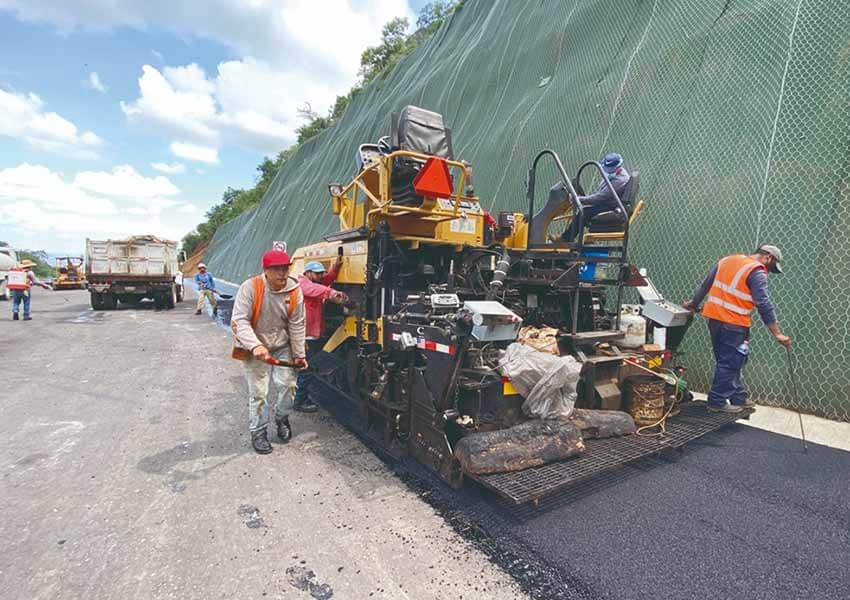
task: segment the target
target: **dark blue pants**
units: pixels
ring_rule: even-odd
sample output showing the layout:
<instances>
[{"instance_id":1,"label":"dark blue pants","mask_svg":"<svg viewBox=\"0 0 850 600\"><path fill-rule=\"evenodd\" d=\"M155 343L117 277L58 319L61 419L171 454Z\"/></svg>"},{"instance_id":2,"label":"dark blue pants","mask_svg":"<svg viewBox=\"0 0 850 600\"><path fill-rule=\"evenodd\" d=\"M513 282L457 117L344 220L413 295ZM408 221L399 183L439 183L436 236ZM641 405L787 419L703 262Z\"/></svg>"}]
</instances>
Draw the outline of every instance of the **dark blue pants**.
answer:
<instances>
[{"instance_id":1,"label":"dark blue pants","mask_svg":"<svg viewBox=\"0 0 850 600\"><path fill-rule=\"evenodd\" d=\"M742 405L747 399L748 395L741 379L742 371L747 362L749 350L749 329L744 327L729 324L709 318L708 323L716 365L712 386L708 395L708 402L710 406L723 406L727 400L736 405Z\"/></svg>"},{"instance_id":2,"label":"dark blue pants","mask_svg":"<svg viewBox=\"0 0 850 600\"><path fill-rule=\"evenodd\" d=\"M12 308L13 314L18 314L20 305L23 304L23 314L25 318L30 317L30 302L31 304L30 292L25 290L11 290L13 303Z\"/></svg>"},{"instance_id":3,"label":"dark blue pants","mask_svg":"<svg viewBox=\"0 0 850 600\"><path fill-rule=\"evenodd\" d=\"M311 402L316 403L317 399L317 390L314 389L319 385L314 374L303 372L298 372L297 377L297 389L294 401L294 406L299 406L307 404ZM324 344L322 340L307 340L305 348L306 352L308 364L311 364L313 360L320 351Z\"/></svg>"},{"instance_id":4,"label":"dark blue pants","mask_svg":"<svg viewBox=\"0 0 850 600\"><path fill-rule=\"evenodd\" d=\"M602 213L614 210L618 207L616 201L610 193L603 192L584 197L579 198L583 208L584 221L583 226L587 227L592 218ZM575 241L579 234L578 221L577 216L571 221L570 225L562 234L561 239L567 242L571 242Z\"/></svg>"}]
</instances>

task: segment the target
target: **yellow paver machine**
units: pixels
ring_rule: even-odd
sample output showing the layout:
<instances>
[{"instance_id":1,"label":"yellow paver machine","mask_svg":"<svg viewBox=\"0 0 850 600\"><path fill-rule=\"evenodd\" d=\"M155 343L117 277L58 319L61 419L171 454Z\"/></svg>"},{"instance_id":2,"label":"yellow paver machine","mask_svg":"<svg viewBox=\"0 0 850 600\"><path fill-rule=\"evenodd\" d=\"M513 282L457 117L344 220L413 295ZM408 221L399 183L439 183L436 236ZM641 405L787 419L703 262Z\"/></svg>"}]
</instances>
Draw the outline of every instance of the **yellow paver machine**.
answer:
<instances>
[{"instance_id":1,"label":"yellow paver machine","mask_svg":"<svg viewBox=\"0 0 850 600\"><path fill-rule=\"evenodd\" d=\"M57 273L53 281L53 287L55 290L78 289L85 289L86 285L83 266L84 260L82 256L63 256L55 258L55 265Z\"/></svg>"},{"instance_id":2,"label":"yellow paver machine","mask_svg":"<svg viewBox=\"0 0 850 600\"><path fill-rule=\"evenodd\" d=\"M596 162L586 162L571 179L555 151L544 150L531 160L526 193L528 212L504 211L491 218L474 191L471 165L454 157L451 135L440 114L410 106L392 117L391 135L357 149L357 171L350 183L329 185L332 211L338 216L341 230L294 252L294 274L301 272L308 261L320 261L327 267L341 255L344 261L335 285L352 299L348 306L325 306L329 337L318 362L333 410L392 453L414 457L455 487L469 477L520 505L634 459L680 445L731 420L728 415L710 415L683 402L682 380L663 370L690 322L689 313L665 301L628 260L630 225L642 205L638 198L639 174L635 172L621 194L613 193L615 209L585 222L580 181L584 172L602 170ZM526 327L553 332L541 355L569 357L581 371L571 388L576 410L568 417L536 420L526 404L533 393L506 375L504 360ZM638 373L656 381L658 417L680 414L661 435L639 436L628 412L628 378ZM645 320L649 337L664 330L666 345L626 347L621 313L624 291L632 285L655 311ZM535 189L538 167L546 160L558 175L544 206L535 211ZM580 233L571 243L549 233L556 222L575 219ZM498 455L494 465L481 454Z\"/></svg>"}]
</instances>

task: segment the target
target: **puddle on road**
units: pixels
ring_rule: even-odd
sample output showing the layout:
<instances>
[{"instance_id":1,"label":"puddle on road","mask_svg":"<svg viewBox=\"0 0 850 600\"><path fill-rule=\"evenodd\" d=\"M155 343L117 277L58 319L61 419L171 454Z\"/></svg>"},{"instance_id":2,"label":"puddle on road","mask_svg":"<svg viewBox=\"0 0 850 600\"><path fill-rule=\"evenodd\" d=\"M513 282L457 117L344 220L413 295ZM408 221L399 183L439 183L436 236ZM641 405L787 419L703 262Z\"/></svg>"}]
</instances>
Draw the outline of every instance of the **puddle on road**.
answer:
<instances>
[{"instance_id":1,"label":"puddle on road","mask_svg":"<svg viewBox=\"0 0 850 600\"><path fill-rule=\"evenodd\" d=\"M93 311L89 310L80 314L74 318L67 321L74 324L83 324L100 323L104 321L106 317L106 313Z\"/></svg>"},{"instance_id":2,"label":"puddle on road","mask_svg":"<svg viewBox=\"0 0 850 600\"><path fill-rule=\"evenodd\" d=\"M233 307L233 299L227 300L223 300L219 299L217 304L218 310L218 314L215 318L216 323L229 331ZM207 309L208 314L211 316L211 311Z\"/></svg>"}]
</instances>

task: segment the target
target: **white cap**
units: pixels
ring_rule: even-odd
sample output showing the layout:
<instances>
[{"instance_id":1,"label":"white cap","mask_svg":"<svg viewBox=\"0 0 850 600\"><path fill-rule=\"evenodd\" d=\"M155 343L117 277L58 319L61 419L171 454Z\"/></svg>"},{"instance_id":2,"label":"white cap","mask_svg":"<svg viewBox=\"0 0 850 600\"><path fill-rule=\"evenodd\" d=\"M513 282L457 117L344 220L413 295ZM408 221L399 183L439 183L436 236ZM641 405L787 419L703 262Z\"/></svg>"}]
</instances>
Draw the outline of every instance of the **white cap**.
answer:
<instances>
[{"instance_id":1,"label":"white cap","mask_svg":"<svg viewBox=\"0 0 850 600\"><path fill-rule=\"evenodd\" d=\"M206 268L206 265L202 262L198 264L198 268Z\"/></svg>"}]
</instances>

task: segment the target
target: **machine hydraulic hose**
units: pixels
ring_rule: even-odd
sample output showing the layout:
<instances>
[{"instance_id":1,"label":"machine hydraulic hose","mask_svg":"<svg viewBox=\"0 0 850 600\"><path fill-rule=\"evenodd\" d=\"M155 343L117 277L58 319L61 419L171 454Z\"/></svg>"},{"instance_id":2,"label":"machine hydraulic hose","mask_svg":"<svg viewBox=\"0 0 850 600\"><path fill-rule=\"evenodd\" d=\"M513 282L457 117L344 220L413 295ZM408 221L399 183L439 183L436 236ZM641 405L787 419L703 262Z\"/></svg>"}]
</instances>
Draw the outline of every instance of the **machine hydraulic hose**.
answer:
<instances>
[{"instance_id":1,"label":"machine hydraulic hose","mask_svg":"<svg viewBox=\"0 0 850 600\"><path fill-rule=\"evenodd\" d=\"M488 300L493 300L503 288L505 279L510 268L511 264L509 253L507 248L505 248L495 266L493 273L493 277L490 283L487 295Z\"/></svg>"}]
</instances>

